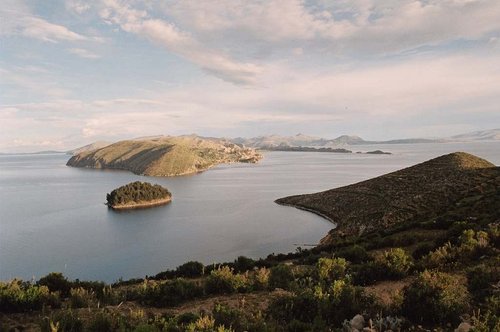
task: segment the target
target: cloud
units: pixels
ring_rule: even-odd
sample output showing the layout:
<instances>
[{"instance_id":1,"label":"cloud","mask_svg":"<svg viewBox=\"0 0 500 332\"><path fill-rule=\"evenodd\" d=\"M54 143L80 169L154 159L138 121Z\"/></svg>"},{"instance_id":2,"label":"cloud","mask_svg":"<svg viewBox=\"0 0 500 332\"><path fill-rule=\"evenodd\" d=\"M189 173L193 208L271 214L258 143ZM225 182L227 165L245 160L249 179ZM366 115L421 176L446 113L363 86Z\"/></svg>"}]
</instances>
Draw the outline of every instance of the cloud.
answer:
<instances>
[{"instance_id":1,"label":"cloud","mask_svg":"<svg viewBox=\"0 0 500 332\"><path fill-rule=\"evenodd\" d=\"M166 48L173 53L177 54L217 77L232 83L246 85L255 83L258 75L261 71L260 66L246 62L240 62L233 59L222 51L213 49L201 43L188 33L180 30L173 24L165 20L149 18L147 11L134 9L127 5L114 0L104 0L105 6L100 12L101 17L106 21L110 23L119 25L124 31L136 34L149 39L154 42Z\"/></svg>"},{"instance_id":2,"label":"cloud","mask_svg":"<svg viewBox=\"0 0 500 332\"><path fill-rule=\"evenodd\" d=\"M184 0L162 5L164 13L173 17L179 25L196 35L218 45L225 45L242 39L249 46L272 49L287 47L305 46L322 50L328 49L345 54L364 52L390 53L403 51L426 45L434 45L455 40L482 38L490 33L500 31L500 2L496 0L473 1L447 0L431 0L427 1L411 0L386 1L364 0L312 1L290 0L247 1L243 0L222 0L215 2L202 2L194 0Z\"/></svg>"},{"instance_id":3,"label":"cloud","mask_svg":"<svg viewBox=\"0 0 500 332\"><path fill-rule=\"evenodd\" d=\"M67 50L70 53L78 56L83 58L90 59L97 59L101 57L101 56L94 53L85 49L79 48L71 48Z\"/></svg>"},{"instance_id":4,"label":"cloud","mask_svg":"<svg viewBox=\"0 0 500 332\"><path fill-rule=\"evenodd\" d=\"M35 16L31 13L31 9L25 5L22 1L16 1L6 0L2 5L0 9L0 35L20 35L26 37L54 43L61 41L84 41L89 39L87 37L72 31L64 26L48 22L47 20Z\"/></svg>"}]
</instances>

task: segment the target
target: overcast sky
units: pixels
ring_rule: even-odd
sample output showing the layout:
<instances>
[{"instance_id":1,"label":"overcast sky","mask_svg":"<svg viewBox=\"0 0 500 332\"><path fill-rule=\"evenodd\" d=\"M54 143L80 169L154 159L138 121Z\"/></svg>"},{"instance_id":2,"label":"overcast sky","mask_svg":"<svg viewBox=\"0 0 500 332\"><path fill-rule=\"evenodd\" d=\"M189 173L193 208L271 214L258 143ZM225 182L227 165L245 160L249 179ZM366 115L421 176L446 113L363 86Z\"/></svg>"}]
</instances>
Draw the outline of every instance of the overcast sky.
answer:
<instances>
[{"instance_id":1,"label":"overcast sky","mask_svg":"<svg viewBox=\"0 0 500 332\"><path fill-rule=\"evenodd\" d=\"M330 138L345 134L359 135L367 140L415 137L442 137L470 131L500 127L500 0L264 0L180 0L176 1L94 0L39 1L1 0L0 12L0 151L64 150L99 140L113 140L159 134L191 134L233 137L273 134L292 135L299 133Z\"/></svg>"}]
</instances>

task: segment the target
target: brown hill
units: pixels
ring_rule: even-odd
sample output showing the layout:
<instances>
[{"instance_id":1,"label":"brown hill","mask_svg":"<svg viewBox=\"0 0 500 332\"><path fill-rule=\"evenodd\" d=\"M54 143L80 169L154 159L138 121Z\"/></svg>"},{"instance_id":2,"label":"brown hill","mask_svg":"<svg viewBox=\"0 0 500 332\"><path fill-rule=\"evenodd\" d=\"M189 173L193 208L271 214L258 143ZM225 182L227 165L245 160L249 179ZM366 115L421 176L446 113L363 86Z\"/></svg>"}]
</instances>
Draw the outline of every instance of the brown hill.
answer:
<instances>
[{"instance_id":1,"label":"brown hill","mask_svg":"<svg viewBox=\"0 0 500 332\"><path fill-rule=\"evenodd\" d=\"M172 137L162 137L148 138L140 140L130 140L118 142L97 150L83 152L75 155L67 162L67 166L129 170L134 173L152 176L172 176L196 173L222 163L245 162L255 163L263 157L252 149L242 147L224 140L208 139L203 139L196 136L188 136Z\"/></svg>"},{"instance_id":2,"label":"brown hill","mask_svg":"<svg viewBox=\"0 0 500 332\"><path fill-rule=\"evenodd\" d=\"M337 224L337 228L321 241L326 245L337 235L354 235L402 223L424 220L437 217L449 210L457 209L464 201L471 211L481 203L481 209L492 209L490 216L500 219L500 209L484 202L494 202L500 198L500 168L485 160L467 153L456 152L433 159L417 165L355 184L314 194L292 196L278 199L277 204L294 206L322 215Z\"/></svg>"}]
</instances>

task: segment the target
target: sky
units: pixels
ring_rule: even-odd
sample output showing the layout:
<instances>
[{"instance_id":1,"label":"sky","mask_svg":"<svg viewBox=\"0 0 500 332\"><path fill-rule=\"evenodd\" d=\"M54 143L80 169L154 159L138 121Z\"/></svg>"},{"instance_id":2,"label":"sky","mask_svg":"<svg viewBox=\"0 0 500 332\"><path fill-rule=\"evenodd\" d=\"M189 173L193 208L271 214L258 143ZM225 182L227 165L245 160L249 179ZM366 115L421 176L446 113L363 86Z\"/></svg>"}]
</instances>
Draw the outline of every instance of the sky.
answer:
<instances>
[{"instance_id":1,"label":"sky","mask_svg":"<svg viewBox=\"0 0 500 332\"><path fill-rule=\"evenodd\" d=\"M269 134L292 135L299 133L328 138L345 134L358 135L369 140L417 137L444 137L471 131L498 128L500 124L500 0L193 0L70 0L62 1L2 0L0 8L0 152L52 150L66 150L100 140L111 141L143 136L192 134L221 137L250 137Z\"/></svg>"}]
</instances>

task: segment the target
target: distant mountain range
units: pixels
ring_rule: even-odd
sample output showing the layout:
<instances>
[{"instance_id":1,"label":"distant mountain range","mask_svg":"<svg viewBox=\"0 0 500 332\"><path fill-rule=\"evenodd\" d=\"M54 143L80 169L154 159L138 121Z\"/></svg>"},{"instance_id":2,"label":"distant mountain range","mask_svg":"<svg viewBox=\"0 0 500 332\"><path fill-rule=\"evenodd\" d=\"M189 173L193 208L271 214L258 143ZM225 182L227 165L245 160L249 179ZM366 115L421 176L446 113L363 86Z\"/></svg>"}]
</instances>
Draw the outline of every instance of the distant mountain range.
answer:
<instances>
[{"instance_id":1,"label":"distant mountain range","mask_svg":"<svg viewBox=\"0 0 500 332\"><path fill-rule=\"evenodd\" d=\"M233 143L259 149L269 149L279 147L305 147L328 148L335 148L349 146L364 145L387 144L404 144L427 143L465 142L482 141L491 141L500 140L500 128L495 129L471 132L444 138L418 138L398 139L379 141L366 140L358 136L352 135L342 135L332 139L318 137L299 134L292 136L269 135L250 138L236 137L238 138L222 138ZM103 148L112 144L112 142L99 141L68 151L45 151L30 153L0 153L0 155L11 154L37 154L66 153L72 155ZM166 136L158 135L130 139L137 141L159 139ZM219 140L219 138L209 137L201 137L199 138L211 140ZM197 135L188 135L192 137Z\"/></svg>"},{"instance_id":2,"label":"distant mountain range","mask_svg":"<svg viewBox=\"0 0 500 332\"><path fill-rule=\"evenodd\" d=\"M330 147L330 148L349 145L395 144L433 143L460 142L495 140L500 140L500 128L490 130L478 131L454 136L445 138L437 138L433 139L421 138L397 139L381 141L377 141L365 140L359 136L343 135L333 139L328 139L300 134L293 136L284 136L274 135L262 136L251 138L239 138L230 139L232 142L250 147L263 149L270 148L275 148L280 146L285 147Z\"/></svg>"}]
</instances>

